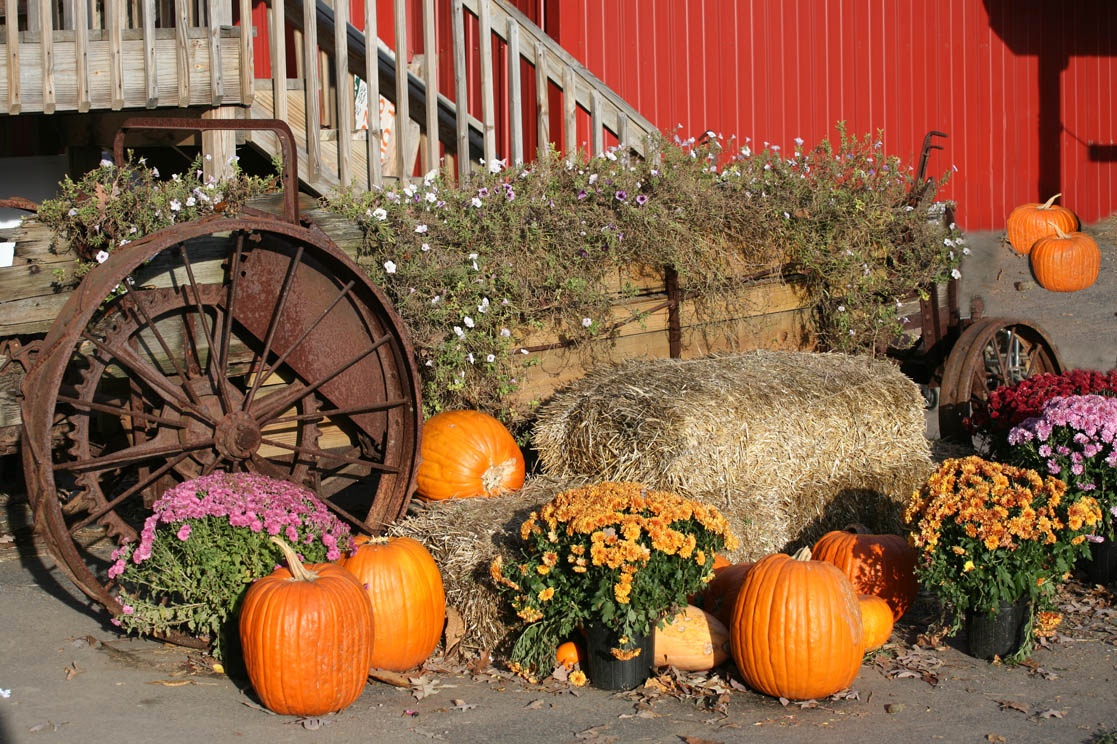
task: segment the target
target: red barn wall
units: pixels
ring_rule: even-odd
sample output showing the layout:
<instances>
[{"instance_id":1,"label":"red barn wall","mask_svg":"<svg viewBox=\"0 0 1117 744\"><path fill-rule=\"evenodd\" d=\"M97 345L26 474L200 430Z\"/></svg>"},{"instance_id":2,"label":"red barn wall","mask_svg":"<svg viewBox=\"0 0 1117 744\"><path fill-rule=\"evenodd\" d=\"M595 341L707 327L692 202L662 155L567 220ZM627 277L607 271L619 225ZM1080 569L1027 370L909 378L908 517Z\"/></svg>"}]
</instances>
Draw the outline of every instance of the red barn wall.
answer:
<instances>
[{"instance_id":1,"label":"red barn wall","mask_svg":"<svg viewBox=\"0 0 1117 744\"><path fill-rule=\"evenodd\" d=\"M753 148L766 141L789 148L796 136L810 144L835 135L834 124L841 120L857 135L884 130L885 151L916 162L924 133L934 128L950 135L929 160L930 174L952 171L952 181L942 194L959 202L958 222L969 229L1001 229L1012 206L1063 192L1063 203L1076 211L1084 222L1093 222L1117 210L1117 121L1110 95L1117 82L1117 4L1109 0L1050 2L1043 0L546 0L545 29L594 73L663 130L682 125L682 136L697 136L705 130L751 138Z\"/></svg>"}]
</instances>

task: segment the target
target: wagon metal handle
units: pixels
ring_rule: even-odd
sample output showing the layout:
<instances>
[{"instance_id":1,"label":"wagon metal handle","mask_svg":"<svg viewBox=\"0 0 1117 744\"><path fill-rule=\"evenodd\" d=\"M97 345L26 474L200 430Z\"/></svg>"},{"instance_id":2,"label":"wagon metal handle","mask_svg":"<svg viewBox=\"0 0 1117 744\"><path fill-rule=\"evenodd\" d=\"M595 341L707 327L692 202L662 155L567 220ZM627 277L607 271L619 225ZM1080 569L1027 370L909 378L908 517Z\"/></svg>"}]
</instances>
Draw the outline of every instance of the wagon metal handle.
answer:
<instances>
[{"instance_id":1,"label":"wagon metal handle","mask_svg":"<svg viewBox=\"0 0 1117 744\"><path fill-rule=\"evenodd\" d=\"M294 225L299 223L299 214L297 195L297 160L295 154L295 143L292 131L286 122L276 119L226 120L210 120L175 118L135 117L123 121L114 138L114 163L121 164L124 160L123 150L125 131L135 129L197 131L225 130L229 131L264 130L273 132L277 137L281 148L283 195L283 218Z\"/></svg>"}]
</instances>

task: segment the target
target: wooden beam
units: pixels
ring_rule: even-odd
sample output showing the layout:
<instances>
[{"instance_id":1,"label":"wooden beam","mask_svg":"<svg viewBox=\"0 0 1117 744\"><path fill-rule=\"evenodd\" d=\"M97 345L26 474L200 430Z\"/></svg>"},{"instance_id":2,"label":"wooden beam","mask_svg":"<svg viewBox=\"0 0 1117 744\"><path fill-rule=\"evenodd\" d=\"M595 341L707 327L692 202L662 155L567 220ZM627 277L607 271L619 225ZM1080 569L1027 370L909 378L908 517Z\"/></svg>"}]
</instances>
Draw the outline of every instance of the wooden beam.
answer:
<instances>
[{"instance_id":1,"label":"wooden beam","mask_svg":"<svg viewBox=\"0 0 1117 744\"><path fill-rule=\"evenodd\" d=\"M549 128L549 85L546 73L546 51L544 45L538 41L535 46L536 107L537 111L537 135L539 156L540 158L549 146L550 137Z\"/></svg>"},{"instance_id":2,"label":"wooden beam","mask_svg":"<svg viewBox=\"0 0 1117 744\"><path fill-rule=\"evenodd\" d=\"M230 177L232 172L231 159L235 154L236 140L234 131L202 131L203 170L203 174L207 180L211 178L220 180ZM203 111L201 118L211 120L227 120L239 118L240 107L234 106L222 106Z\"/></svg>"},{"instance_id":3,"label":"wooden beam","mask_svg":"<svg viewBox=\"0 0 1117 744\"><path fill-rule=\"evenodd\" d=\"M578 152L577 140L576 101L576 82L574 69L566 66L563 71L562 89L563 101L564 145L564 152L567 162L573 162Z\"/></svg>"},{"instance_id":4,"label":"wooden beam","mask_svg":"<svg viewBox=\"0 0 1117 744\"><path fill-rule=\"evenodd\" d=\"M468 89L466 65L463 0L452 0L452 33L454 49L456 128L458 171L459 181L463 183L469 178L471 166L469 144L468 109Z\"/></svg>"},{"instance_id":5,"label":"wooden beam","mask_svg":"<svg viewBox=\"0 0 1117 744\"><path fill-rule=\"evenodd\" d=\"M124 107L124 73L122 48L123 44L122 37L123 24L121 0L109 0L107 7L109 24L110 60L111 108L116 111Z\"/></svg>"},{"instance_id":6,"label":"wooden beam","mask_svg":"<svg viewBox=\"0 0 1117 744\"><path fill-rule=\"evenodd\" d=\"M523 163L522 90L521 71L521 60L519 38L519 26L515 21L510 19L508 23L507 60L508 68L510 135L510 165L519 165Z\"/></svg>"},{"instance_id":7,"label":"wooden beam","mask_svg":"<svg viewBox=\"0 0 1117 744\"><path fill-rule=\"evenodd\" d=\"M382 153L383 133L381 127L379 110L380 88L378 69L378 54L367 52L378 48L378 40L376 3L366 0L365 5L366 10L364 35L366 52L365 59L365 72L367 88L368 126L366 137L366 159L369 186L379 188L383 183Z\"/></svg>"},{"instance_id":8,"label":"wooden beam","mask_svg":"<svg viewBox=\"0 0 1117 744\"><path fill-rule=\"evenodd\" d=\"M240 30L240 73L241 103L246 106L251 105L254 95L254 44L253 40L254 28L252 14L251 0L239 0Z\"/></svg>"},{"instance_id":9,"label":"wooden beam","mask_svg":"<svg viewBox=\"0 0 1117 744\"><path fill-rule=\"evenodd\" d=\"M89 48L89 27L88 8L86 0L76 0L73 4L73 15L75 39L75 72L77 88L77 94L76 104L78 112L84 113L90 111L91 103L88 54Z\"/></svg>"},{"instance_id":10,"label":"wooden beam","mask_svg":"<svg viewBox=\"0 0 1117 744\"><path fill-rule=\"evenodd\" d=\"M591 146L591 157L599 156L603 151L603 136L602 105L601 94L597 89L593 89L591 93L591 105L590 109L591 117L591 130L590 134Z\"/></svg>"},{"instance_id":11,"label":"wooden beam","mask_svg":"<svg viewBox=\"0 0 1117 744\"><path fill-rule=\"evenodd\" d=\"M43 102L43 112L47 114L54 114L56 107L55 77L54 60L54 40L52 7L54 3L43 0L38 4L40 33L40 44L41 78ZM6 0L10 3L15 0Z\"/></svg>"},{"instance_id":12,"label":"wooden beam","mask_svg":"<svg viewBox=\"0 0 1117 744\"><path fill-rule=\"evenodd\" d=\"M221 25L218 4L218 0L207 0L209 28L208 27L211 97L210 104L214 106L220 106L224 99L224 90L223 71L221 61L221 48L220 33Z\"/></svg>"},{"instance_id":13,"label":"wooden beam","mask_svg":"<svg viewBox=\"0 0 1117 744\"><path fill-rule=\"evenodd\" d=\"M408 185L410 174L406 172L409 163L407 141L409 121L409 96L399 95L398 92L407 90L406 0L394 0L395 47L396 63L396 89L397 93L394 135L400 171L398 175L400 185Z\"/></svg>"},{"instance_id":14,"label":"wooden beam","mask_svg":"<svg viewBox=\"0 0 1117 744\"><path fill-rule=\"evenodd\" d=\"M496 159L495 134L495 109L492 50L491 5L490 0L478 0L479 4L478 18L481 98L485 167L492 168L492 161Z\"/></svg>"},{"instance_id":15,"label":"wooden beam","mask_svg":"<svg viewBox=\"0 0 1117 744\"><path fill-rule=\"evenodd\" d=\"M303 4L303 63L306 103L306 149L310 161L307 165L310 177L316 177L321 169L320 131L321 127L320 106L320 90L316 15L314 3L310 0L305 0Z\"/></svg>"},{"instance_id":16,"label":"wooden beam","mask_svg":"<svg viewBox=\"0 0 1117 744\"><path fill-rule=\"evenodd\" d=\"M336 20L334 36L334 59L336 95L336 111L335 124L338 134L338 167L339 179L344 187L348 187L352 181L351 157L353 125L353 86L349 74L346 33L349 16L349 0L334 0L335 16Z\"/></svg>"},{"instance_id":17,"label":"wooden beam","mask_svg":"<svg viewBox=\"0 0 1117 744\"><path fill-rule=\"evenodd\" d=\"M8 78L8 114L17 115L21 112L21 100L19 55L18 4L13 0L6 0L5 5L6 33L7 66Z\"/></svg>"},{"instance_id":18,"label":"wooden beam","mask_svg":"<svg viewBox=\"0 0 1117 744\"><path fill-rule=\"evenodd\" d=\"M269 39L273 102L274 117L284 121L288 121L287 76L285 34L286 29L284 0L271 0L271 7Z\"/></svg>"},{"instance_id":19,"label":"wooden beam","mask_svg":"<svg viewBox=\"0 0 1117 744\"><path fill-rule=\"evenodd\" d=\"M145 90L145 107L150 108L156 107L158 100L158 79L156 61L155 38L155 0L143 0L142 15L144 55ZM76 0L80 4L86 0Z\"/></svg>"},{"instance_id":20,"label":"wooden beam","mask_svg":"<svg viewBox=\"0 0 1117 744\"><path fill-rule=\"evenodd\" d=\"M437 45L435 6L434 0L424 0L423 13L424 63L424 78L427 88L425 112L425 128L427 147L427 158L423 168L425 172L437 171L439 164L438 90Z\"/></svg>"}]
</instances>

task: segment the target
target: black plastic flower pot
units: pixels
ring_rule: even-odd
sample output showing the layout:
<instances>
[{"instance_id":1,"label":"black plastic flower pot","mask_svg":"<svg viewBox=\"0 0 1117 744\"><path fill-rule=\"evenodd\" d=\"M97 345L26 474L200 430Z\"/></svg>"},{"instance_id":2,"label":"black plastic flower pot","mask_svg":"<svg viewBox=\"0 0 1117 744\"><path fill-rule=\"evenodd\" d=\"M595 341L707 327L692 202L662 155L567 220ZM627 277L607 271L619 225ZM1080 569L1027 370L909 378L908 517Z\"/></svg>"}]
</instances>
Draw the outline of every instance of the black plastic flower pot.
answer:
<instances>
[{"instance_id":1,"label":"black plastic flower pot","mask_svg":"<svg viewBox=\"0 0 1117 744\"><path fill-rule=\"evenodd\" d=\"M1117 581L1117 542L1107 539L1103 542L1090 544L1090 556L1085 562L1086 573L1091 584L1109 585Z\"/></svg>"},{"instance_id":2,"label":"black plastic flower pot","mask_svg":"<svg viewBox=\"0 0 1117 744\"><path fill-rule=\"evenodd\" d=\"M614 656L611 649L620 647L615 634L611 629L601 624L593 624L585 628L587 664L587 673L590 683L595 687L606 690L628 690L633 689L644 683L648 678L653 657L653 634L631 640L623 649L632 650L639 649L640 653L630 659L620 660Z\"/></svg>"},{"instance_id":3,"label":"black plastic flower pot","mask_svg":"<svg viewBox=\"0 0 1117 744\"><path fill-rule=\"evenodd\" d=\"M1022 599L1014 602L1003 602L991 613L987 610L968 610L966 617L967 643L968 653L976 658L989 659L996 657L1007 657L1021 648L1025 641L1031 607L1030 600Z\"/></svg>"}]
</instances>

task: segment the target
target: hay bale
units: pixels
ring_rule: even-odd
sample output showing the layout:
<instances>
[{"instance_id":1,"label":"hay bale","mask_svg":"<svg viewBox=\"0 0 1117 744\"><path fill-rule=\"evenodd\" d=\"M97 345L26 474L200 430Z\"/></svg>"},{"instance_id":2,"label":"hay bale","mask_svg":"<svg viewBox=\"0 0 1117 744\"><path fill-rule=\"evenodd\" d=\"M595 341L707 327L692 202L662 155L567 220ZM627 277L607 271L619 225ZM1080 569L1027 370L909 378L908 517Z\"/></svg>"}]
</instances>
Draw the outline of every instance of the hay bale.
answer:
<instances>
[{"instance_id":1,"label":"hay bale","mask_svg":"<svg viewBox=\"0 0 1117 744\"><path fill-rule=\"evenodd\" d=\"M519 529L530 513L564 490L586 484L583 479L528 478L520 491L499 497L460 499L422 504L414 502L416 509L387 528L390 535L411 537L425 544L441 570L448 605L456 609L462 617L466 629L460 645L473 651L498 651L516 620L491 581L488 568L491 561L499 552L508 559L519 542Z\"/></svg>"},{"instance_id":2,"label":"hay bale","mask_svg":"<svg viewBox=\"0 0 1117 744\"><path fill-rule=\"evenodd\" d=\"M634 481L696 499L721 509L742 541L733 559L751 560L775 551L811 542L826 531L857 520L875 529L899 530L900 505L933 469L925 432L923 400L917 385L887 362L833 353L759 351L686 360L636 360L594 371L559 393L540 410L532 438L545 474L558 478Z\"/></svg>"}]
</instances>

